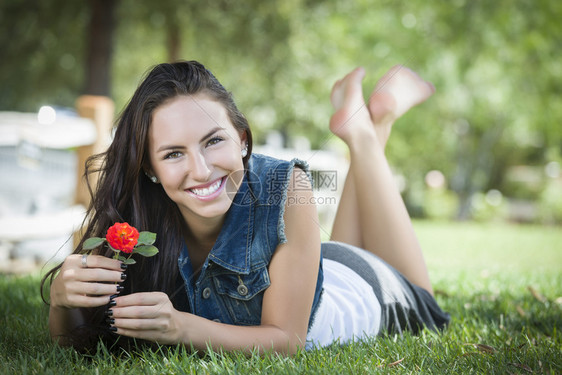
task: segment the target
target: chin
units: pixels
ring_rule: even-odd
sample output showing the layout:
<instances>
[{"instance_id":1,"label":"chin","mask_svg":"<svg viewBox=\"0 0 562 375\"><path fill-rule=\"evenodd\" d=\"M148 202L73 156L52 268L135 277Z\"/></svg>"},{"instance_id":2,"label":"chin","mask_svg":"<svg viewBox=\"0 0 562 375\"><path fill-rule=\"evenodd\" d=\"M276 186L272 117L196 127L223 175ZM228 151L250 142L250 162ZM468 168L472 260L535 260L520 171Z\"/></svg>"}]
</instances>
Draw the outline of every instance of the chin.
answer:
<instances>
[{"instance_id":1,"label":"chin","mask_svg":"<svg viewBox=\"0 0 562 375\"><path fill-rule=\"evenodd\" d=\"M209 219L217 218L223 216L227 213L231 206L233 202L226 196L220 198L211 204L207 203L205 207L200 207L188 208L189 212L194 215L202 218Z\"/></svg>"}]
</instances>

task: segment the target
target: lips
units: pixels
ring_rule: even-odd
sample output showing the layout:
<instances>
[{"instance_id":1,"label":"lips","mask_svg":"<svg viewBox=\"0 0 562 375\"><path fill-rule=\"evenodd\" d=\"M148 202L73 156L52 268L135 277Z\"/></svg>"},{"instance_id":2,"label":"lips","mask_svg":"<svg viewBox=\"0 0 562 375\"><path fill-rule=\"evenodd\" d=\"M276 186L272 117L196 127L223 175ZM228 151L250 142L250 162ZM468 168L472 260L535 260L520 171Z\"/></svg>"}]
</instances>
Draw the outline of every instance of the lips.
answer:
<instances>
[{"instance_id":1,"label":"lips","mask_svg":"<svg viewBox=\"0 0 562 375\"><path fill-rule=\"evenodd\" d=\"M190 194L195 197L202 200L210 200L215 198L221 193L224 188L226 177L225 176L209 184L201 185L185 190Z\"/></svg>"}]
</instances>

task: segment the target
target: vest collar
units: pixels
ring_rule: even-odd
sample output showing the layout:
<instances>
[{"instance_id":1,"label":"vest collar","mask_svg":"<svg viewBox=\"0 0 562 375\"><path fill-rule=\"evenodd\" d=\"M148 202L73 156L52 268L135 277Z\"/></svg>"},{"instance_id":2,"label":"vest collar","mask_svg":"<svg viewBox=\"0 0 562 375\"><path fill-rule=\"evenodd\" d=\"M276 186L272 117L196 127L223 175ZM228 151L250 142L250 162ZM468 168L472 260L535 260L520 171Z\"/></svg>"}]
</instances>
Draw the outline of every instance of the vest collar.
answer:
<instances>
[{"instance_id":1,"label":"vest collar","mask_svg":"<svg viewBox=\"0 0 562 375\"><path fill-rule=\"evenodd\" d=\"M254 217L254 205L256 200L253 192L248 183L248 173L245 173L243 180L226 215L223 225L215 244L210 253L208 259L224 268L240 274L249 274L250 270L250 249L253 235Z\"/></svg>"}]
</instances>

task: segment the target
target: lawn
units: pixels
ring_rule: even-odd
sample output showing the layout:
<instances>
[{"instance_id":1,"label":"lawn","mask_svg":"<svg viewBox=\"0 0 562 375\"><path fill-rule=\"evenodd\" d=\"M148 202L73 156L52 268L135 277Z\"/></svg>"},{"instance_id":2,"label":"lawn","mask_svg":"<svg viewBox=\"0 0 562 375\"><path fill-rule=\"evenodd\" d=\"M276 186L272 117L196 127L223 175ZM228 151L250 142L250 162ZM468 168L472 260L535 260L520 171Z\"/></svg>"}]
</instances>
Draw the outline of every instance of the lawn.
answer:
<instances>
[{"instance_id":1,"label":"lawn","mask_svg":"<svg viewBox=\"0 0 562 375\"><path fill-rule=\"evenodd\" d=\"M562 235L562 228L492 224L415 222L416 230L426 253L428 264L440 305L453 316L450 326L441 334L425 331L420 336L381 337L365 342L300 353L290 359L272 355L246 357L238 353L198 355L190 353L182 348L163 348L159 351L140 351L115 357L101 347L94 357L84 357L68 349L62 349L50 344L47 332L47 308L42 302L38 292L39 275L20 277L0 275L0 374L33 374L37 373L68 374L146 373L198 374L203 373L307 373L361 374L374 373L529 374L533 373L558 374L562 373Z\"/></svg>"}]
</instances>

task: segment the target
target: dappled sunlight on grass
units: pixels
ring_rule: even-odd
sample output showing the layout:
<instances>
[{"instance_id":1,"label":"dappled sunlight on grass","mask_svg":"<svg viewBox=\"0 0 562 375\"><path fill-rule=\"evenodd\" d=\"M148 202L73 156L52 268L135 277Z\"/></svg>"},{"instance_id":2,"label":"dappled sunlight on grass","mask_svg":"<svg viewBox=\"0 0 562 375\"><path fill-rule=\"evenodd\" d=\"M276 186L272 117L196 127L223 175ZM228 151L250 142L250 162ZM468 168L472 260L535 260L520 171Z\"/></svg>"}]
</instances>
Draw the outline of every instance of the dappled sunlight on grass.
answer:
<instances>
[{"instance_id":1,"label":"dappled sunlight on grass","mask_svg":"<svg viewBox=\"0 0 562 375\"><path fill-rule=\"evenodd\" d=\"M54 373L59 374L96 373L242 373L246 374L273 373L353 373L396 372L434 374L450 373L454 374L477 373L495 374L516 373L562 373L560 357L562 321L562 277L559 245L562 241L562 233L556 228L491 224L415 222L416 230L424 247L439 304L453 316L450 325L441 333L423 331L417 336L407 333L402 336L382 336L343 346L336 345L308 352L302 351L289 359L273 354L247 356L241 353L193 353L182 347L162 348L158 350L139 349L129 353L111 354L101 344L97 353L90 357L83 357L72 350L59 348L50 343L47 332L47 309L39 298L39 276L0 276L0 310L2 329L0 337L0 373Z\"/></svg>"}]
</instances>

